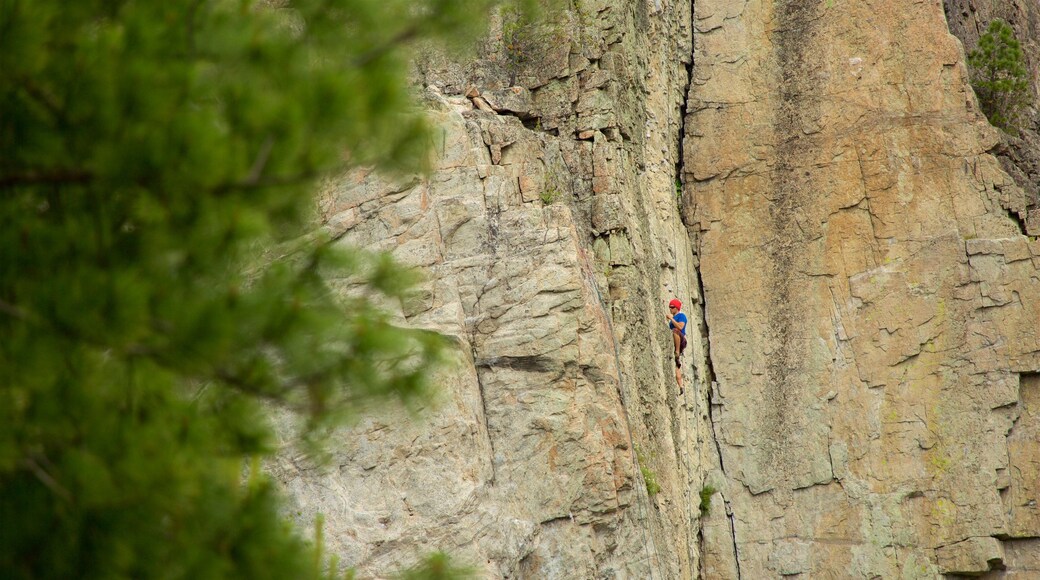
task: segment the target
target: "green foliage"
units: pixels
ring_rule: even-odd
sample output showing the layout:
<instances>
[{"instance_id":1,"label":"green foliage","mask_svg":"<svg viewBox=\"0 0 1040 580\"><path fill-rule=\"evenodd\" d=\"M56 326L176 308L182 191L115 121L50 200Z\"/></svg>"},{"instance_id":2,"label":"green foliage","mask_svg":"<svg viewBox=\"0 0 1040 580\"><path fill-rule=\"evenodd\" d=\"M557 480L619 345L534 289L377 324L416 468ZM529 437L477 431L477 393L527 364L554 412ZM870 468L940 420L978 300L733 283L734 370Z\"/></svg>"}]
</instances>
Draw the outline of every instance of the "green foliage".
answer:
<instances>
[{"instance_id":1,"label":"green foliage","mask_svg":"<svg viewBox=\"0 0 1040 580\"><path fill-rule=\"evenodd\" d=\"M1008 24L998 19L990 22L986 32L979 39L978 47L968 55L968 63L971 71L972 83L982 110L992 124L1011 133L1017 132L1020 113L1031 97L1026 64L1023 53L1012 29Z\"/></svg>"},{"instance_id":2,"label":"green foliage","mask_svg":"<svg viewBox=\"0 0 1040 580\"><path fill-rule=\"evenodd\" d=\"M533 23L520 11L516 9L503 9L502 14L502 38L503 46L506 56L506 66L512 83L515 83L519 71L532 60L534 52L538 49L536 29Z\"/></svg>"},{"instance_id":3,"label":"green foliage","mask_svg":"<svg viewBox=\"0 0 1040 580\"><path fill-rule=\"evenodd\" d=\"M0 227L0 578L135 577L313 578L323 575L321 559L282 521L273 484L254 467L249 482L241 482L245 457L270 454L276 443L262 405L281 405L302 414L302 434L313 452L326 432L357 414L360 403L380 399L414 400L428 390L426 374L446 345L438 334L395 327L375 303L404 299L414 278L386 257L348 251L326 236L312 236L316 179L363 163L385 170L419 168L428 131L405 82L410 41L425 38L444 41L473 36L493 0L295 0L291 3L243 0L76 0L5 0L0 3ZM332 293L327 280L351 292Z\"/></svg>"},{"instance_id":4,"label":"green foliage","mask_svg":"<svg viewBox=\"0 0 1040 580\"><path fill-rule=\"evenodd\" d=\"M636 455L641 474L642 474L648 495L652 497L659 493L661 489L657 481L655 472L650 469L648 465L648 458L642 453L640 449L636 448Z\"/></svg>"},{"instance_id":5,"label":"green foliage","mask_svg":"<svg viewBox=\"0 0 1040 580\"><path fill-rule=\"evenodd\" d=\"M505 56L505 65L510 78L510 83L516 83L521 72L537 65L544 58L547 48L563 41L563 34L558 23L553 23L544 19L544 14L552 14L558 17L561 6L559 0L530 0L526 2L506 5L500 12L502 32L502 43Z\"/></svg>"},{"instance_id":6,"label":"green foliage","mask_svg":"<svg viewBox=\"0 0 1040 580\"><path fill-rule=\"evenodd\" d=\"M425 561L399 575L400 580L456 580L476 577L473 571L467 568L454 565L445 553L433 553Z\"/></svg>"},{"instance_id":7,"label":"green foliage","mask_svg":"<svg viewBox=\"0 0 1040 580\"><path fill-rule=\"evenodd\" d=\"M542 190L539 194L540 199L544 205L551 205L564 198L564 193L560 185L561 179L556 170L552 169L545 173L544 178L544 186Z\"/></svg>"},{"instance_id":8,"label":"green foliage","mask_svg":"<svg viewBox=\"0 0 1040 580\"><path fill-rule=\"evenodd\" d=\"M700 491L699 495L700 497L699 509L702 517L710 514L711 502L711 498L718 490L710 485L705 485Z\"/></svg>"}]
</instances>

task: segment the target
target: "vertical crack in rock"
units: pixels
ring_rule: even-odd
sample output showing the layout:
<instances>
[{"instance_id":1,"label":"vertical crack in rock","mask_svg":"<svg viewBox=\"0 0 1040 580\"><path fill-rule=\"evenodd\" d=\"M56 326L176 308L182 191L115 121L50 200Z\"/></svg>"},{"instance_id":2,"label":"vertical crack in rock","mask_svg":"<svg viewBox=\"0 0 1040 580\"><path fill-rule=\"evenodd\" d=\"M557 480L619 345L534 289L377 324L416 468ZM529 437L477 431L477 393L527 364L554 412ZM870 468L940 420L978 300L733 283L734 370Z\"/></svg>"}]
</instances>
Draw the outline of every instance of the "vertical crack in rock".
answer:
<instances>
[{"instance_id":1,"label":"vertical crack in rock","mask_svg":"<svg viewBox=\"0 0 1040 580\"><path fill-rule=\"evenodd\" d=\"M684 148L686 120L693 76L694 57L692 54L690 60L686 65L686 82L683 91L683 97L679 111L679 121L677 155L674 176L680 193L685 199L685 184L682 179L684 172ZM695 29L695 20L693 16L694 2L691 1L691 35ZM699 265L696 270L700 294L703 298L703 286L700 282ZM684 212L680 211L680 216L685 224ZM681 198L680 207L684 205Z\"/></svg>"},{"instance_id":2,"label":"vertical crack in rock","mask_svg":"<svg viewBox=\"0 0 1040 580\"><path fill-rule=\"evenodd\" d=\"M494 438L491 433L490 428L490 422L488 412L486 389L481 369L477 368L475 373L477 381L483 417L483 425L488 438L488 442L490 450L490 458L491 476L487 483L488 486L494 486L496 481L496 455ZM473 358L476 365L477 357L476 348L473 348Z\"/></svg>"},{"instance_id":3,"label":"vertical crack in rock","mask_svg":"<svg viewBox=\"0 0 1040 580\"><path fill-rule=\"evenodd\" d=\"M724 461L714 413L712 399L716 393L713 367L711 362L710 345L708 338L708 327L705 317L707 308L702 300L702 330L705 343L709 345L705 350L705 356L708 373L707 379L709 387L707 395L708 411L712 437L722 473L729 478ZM738 547L735 516L730 503L723 491L718 492L722 498L728 522L732 544L736 571L738 580L742 579ZM703 285L701 281L700 270L698 266L697 271L697 278L703 295Z\"/></svg>"},{"instance_id":4,"label":"vertical crack in rock","mask_svg":"<svg viewBox=\"0 0 1040 580\"><path fill-rule=\"evenodd\" d=\"M706 382L708 384L707 399L708 418L711 429L711 436L722 473L728 478L718 432L714 409L713 398L717 394L715 377L710 348L709 328L707 322L707 306L704 298L703 284L699 265L696 269L697 281L702 298L701 305L701 330L705 347L704 351L707 375ZM738 580L742 579L737 538L735 515L724 491L718 492L722 498L728 522L733 549L734 561Z\"/></svg>"},{"instance_id":5,"label":"vertical crack in rock","mask_svg":"<svg viewBox=\"0 0 1040 580\"><path fill-rule=\"evenodd\" d=\"M741 580L742 576L738 548L735 525L735 516L732 510L727 503L726 507L727 517L729 521L734 553L734 560L737 576L737 580Z\"/></svg>"},{"instance_id":6,"label":"vertical crack in rock","mask_svg":"<svg viewBox=\"0 0 1040 580\"><path fill-rule=\"evenodd\" d=\"M703 346L705 370L704 382L708 386L705 393L711 437L722 473L728 478L717 427L713 400L717 394L716 387L716 376L711 353L710 330L707 317L707 301L699 259L695 259L694 271L700 310L699 331ZM678 155L675 170L676 179L683 194L683 205L685 205L685 184L680 181L685 172L685 157L684 146L688 108L693 80L695 56L691 55L690 61L686 66L686 83L679 112ZM719 490L719 494L722 499L728 523L733 552L733 559L738 580L742 578L738 546L735 515L724 491ZM691 0L691 34L696 34L695 2ZM702 531L698 531L703 558L704 547ZM696 255L698 249L697 240L693 239L692 246ZM686 213L681 211L680 217Z\"/></svg>"},{"instance_id":7,"label":"vertical crack in rock","mask_svg":"<svg viewBox=\"0 0 1040 580\"><path fill-rule=\"evenodd\" d=\"M495 439L491 431L491 426L488 411L488 399L482 370L480 364L476 344L477 322L471 328L470 342L478 387L482 412L483 426L488 439L488 443L490 450L490 460L491 476L487 483L488 487L493 487L496 482L497 475ZM482 199L487 226L488 236L483 249L492 256L497 256L500 221L502 210L498 204L493 205L488 203L487 188L487 183L482 180L482 184L484 188ZM485 280L494 280L494 261L487 265L485 276ZM479 305L487 287L486 283L477 296L477 304Z\"/></svg>"},{"instance_id":8,"label":"vertical crack in rock","mask_svg":"<svg viewBox=\"0 0 1040 580\"><path fill-rule=\"evenodd\" d=\"M714 372L712 368L710 351L706 349L705 354L709 375L708 408L712 439L715 445L721 471L728 478L717 431L712 401L715 390ZM737 538L735 516L730 503L724 492L720 491L727 517L733 549L735 566L738 580L742 578ZM706 322L702 324L706 344L708 328ZM702 319L707 307L702 302ZM698 267L697 276L700 284L700 273Z\"/></svg>"},{"instance_id":9,"label":"vertical crack in rock","mask_svg":"<svg viewBox=\"0 0 1040 580\"><path fill-rule=\"evenodd\" d=\"M715 415L715 406L714 399L718 395L716 377L711 353L710 330L707 319L707 300L700 266L698 262L695 268L696 282L698 286L698 295L701 296L699 329L702 340L706 371L705 382L708 388L705 394L709 425L711 429L711 437L722 473L729 479L718 433L718 422ZM725 492L720 491L728 521L733 549L735 566L738 580L741 576L735 517L730 502L726 497ZM689 98L688 89L683 104L684 112ZM682 170L682 157L680 157L679 171ZM690 73L692 78L692 64Z\"/></svg>"}]
</instances>

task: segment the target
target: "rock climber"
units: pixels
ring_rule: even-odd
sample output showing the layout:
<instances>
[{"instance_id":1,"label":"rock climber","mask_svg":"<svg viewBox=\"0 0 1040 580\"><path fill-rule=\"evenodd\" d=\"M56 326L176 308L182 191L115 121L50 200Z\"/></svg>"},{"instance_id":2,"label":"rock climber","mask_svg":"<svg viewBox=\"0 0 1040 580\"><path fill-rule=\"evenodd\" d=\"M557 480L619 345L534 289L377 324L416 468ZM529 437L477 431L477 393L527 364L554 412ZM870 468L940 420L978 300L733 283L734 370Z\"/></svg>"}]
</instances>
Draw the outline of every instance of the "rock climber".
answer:
<instances>
[{"instance_id":1,"label":"rock climber","mask_svg":"<svg viewBox=\"0 0 1040 580\"><path fill-rule=\"evenodd\" d=\"M667 317L672 334L674 346L675 373L680 395L683 394L683 382L681 368L681 357L687 345L686 332L686 328L688 321L686 315L680 312L682 304L680 300L676 299L672 299L669 303L669 313Z\"/></svg>"}]
</instances>

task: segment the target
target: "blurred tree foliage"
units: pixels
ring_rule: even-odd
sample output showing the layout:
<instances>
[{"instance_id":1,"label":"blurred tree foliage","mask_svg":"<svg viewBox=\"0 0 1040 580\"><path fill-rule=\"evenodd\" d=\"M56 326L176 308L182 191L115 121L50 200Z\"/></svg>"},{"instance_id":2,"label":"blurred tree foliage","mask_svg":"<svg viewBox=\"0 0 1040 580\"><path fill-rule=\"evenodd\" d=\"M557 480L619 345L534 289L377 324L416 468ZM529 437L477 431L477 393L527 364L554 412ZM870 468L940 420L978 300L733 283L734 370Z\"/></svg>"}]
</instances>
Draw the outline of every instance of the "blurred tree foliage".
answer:
<instances>
[{"instance_id":1,"label":"blurred tree foliage","mask_svg":"<svg viewBox=\"0 0 1040 580\"><path fill-rule=\"evenodd\" d=\"M1029 103L1031 96L1026 64L1023 52L1011 26L1001 20L997 19L990 22L986 32L981 35L977 48L969 53L967 60L971 71L972 84L982 110L992 125L1016 134L1021 110Z\"/></svg>"},{"instance_id":2,"label":"blurred tree foliage","mask_svg":"<svg viewBox=\"0 0 1040 580\"><path fill-rule=\"evenodd\" d=\"M427 131L407 85L407 62L416 40L458 44L479 33L493 0L0 0L0 578L311 578L323 575L321 559L281 518L272 483L255 468L243 483L244 460L273 452L273 437L261 404L284 405L303 414L302 438L313 444L369 400L421 396L427 387L425 374L444 348L442 336L394 327L373 302L404 297L412 277L386 258L343 250L330 239L313 235L315 181L354 166L414 170L421 164ZM346 297L329 292L330 277L358 289Z\"/></svg>"}]
</instances>

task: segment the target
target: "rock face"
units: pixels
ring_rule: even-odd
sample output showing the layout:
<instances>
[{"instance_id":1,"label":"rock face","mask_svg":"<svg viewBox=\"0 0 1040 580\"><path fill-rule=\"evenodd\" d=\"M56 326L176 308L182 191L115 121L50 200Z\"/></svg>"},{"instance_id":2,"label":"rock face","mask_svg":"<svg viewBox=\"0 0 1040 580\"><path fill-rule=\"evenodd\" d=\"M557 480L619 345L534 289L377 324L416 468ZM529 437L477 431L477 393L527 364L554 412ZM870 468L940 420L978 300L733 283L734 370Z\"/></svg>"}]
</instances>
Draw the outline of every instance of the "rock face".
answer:
<instances>
[{"instance_id":1,"label":"rock face","mask_svg":"<svg viewBox=\"0 0 1040 580\"><path fill-rule=\"evenodd\" d=\"M347 243L387 251L428 275L419 298L397 307L401 323L435 329L455 338L457 365L441 371L442 399L420 417L383 409L337 439L332 467L318 470L288 448L270 467L286 488L302 526L323 513L326 545L364 577L383 577L435 550L445 550L489 578L935 578L947 573L1030 579L1040 572L1040 242L1025 224L1036 195L1004 171L995 156L1002 138L981 116L966 78L963 52L938 4L891 0L863 3L776 1L581 0L545 25L530 27L499 17L479 57L463 64L431 55L417 64L416 76L439 129L430 176L391 181L360 171L331 183L322 199L325 225ZM672 296L681 298L691 320L682 394L675 383L665 305Z\"/></svg>"},{"instance_id":2,"label":"rock face","mask_svg":"<svg viewBox=\"0 0 1040 580\"><path fill-rule=\"evenodd\" d=\"M944 6L950 30L963 44L966 53L976 48L980 35L984 33L990 22L999 18L1010 24L1020 42L1031 76L1030 80L1034 103L1026 111L1020 127L1015 135L1001 134L1001 143L993 152L999 160L1003 168L1028 194L1029 202L1027 211L1016 213L1026 233L1032 236L1040 235L1040 110L1040 102L1037 98L1040 93L1040 4L1027 0L1010 0L1003 2L984 2L977 0L945 0Z\"/></svg>"},{"instance_id":3,"label":"rock face","mask_svg":"<svg viewBox=\"0 0 1040 580\"><path fill-rule=\"evenodd\" d=\"M479 61L459 65L433 56L419 63L417 73L439 131L432 175L393 183L359 172L331 184L322 201L326 225L348 244L388 251L405 263L423 268L428 278L419 301L400 306L400 323L435 329L457 339L458 365L442 374L443 400L420 420L384 412L336 439L332 470L316 471L289 449L271 467L295 502L293 513L306 528L317 512L324 515L326 545L365 577L385 576L435 550L444 550L489 578L693 578L699 568L698 505L703 476L702 453L709 440L705 393L706 358L699 332L699 294L694 251L678 213L676 181L683 104L692 49L690 4L655 1L624 6L603 0L585 1L548 25L518 29L514 22L498 22ZM676 295L688 304L692 324L685 368L686 394L676 388L665 304ZM661 486L651 497L643 473Z\"/></svg>"},{"instance_id":4,"label":"rock face","mask_svg":"<svg viewBox=\"0 0 1040 580\"><path fill-rule=\"evenodd\" d=\"M807 577L918 578L1036 568L1019 556L1040 532L1035 515L1037 468L1038 447L1032 419L1039 357L1040 242L1025 236L1018 219L1031 200L988 153L1000 139L977 111L958 41L949 35L941 5L891 0L864 3L730 2L703 0L696 5L695 76L691 93L684 167L693 186L685 211L697 239L714 371L713 411L733 523L716 516L705 523L704 577L766 578L801 574Z\"/></svg>"}]
</instances>

